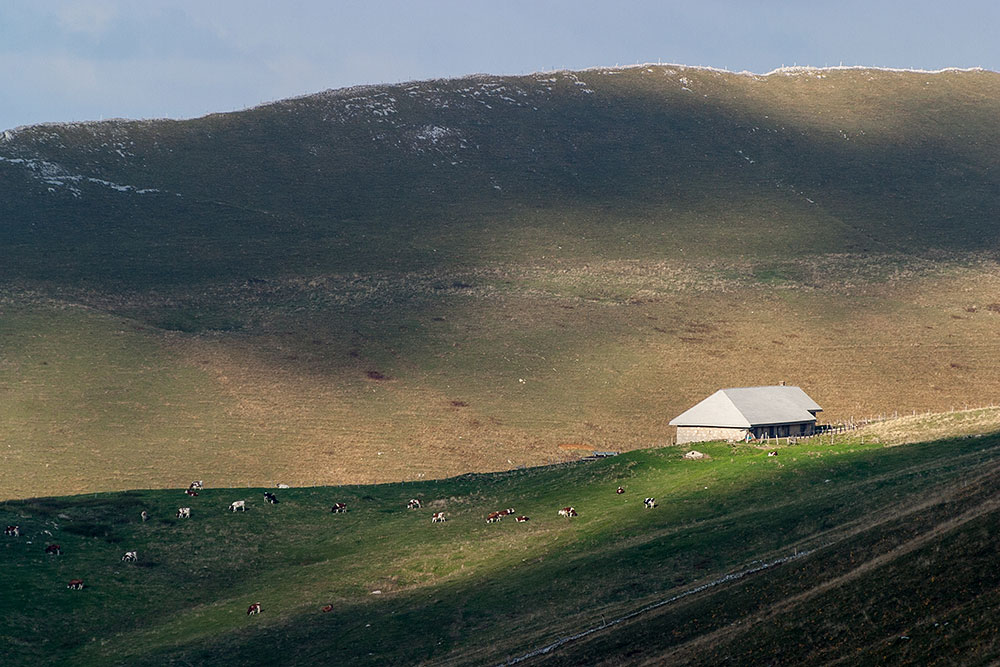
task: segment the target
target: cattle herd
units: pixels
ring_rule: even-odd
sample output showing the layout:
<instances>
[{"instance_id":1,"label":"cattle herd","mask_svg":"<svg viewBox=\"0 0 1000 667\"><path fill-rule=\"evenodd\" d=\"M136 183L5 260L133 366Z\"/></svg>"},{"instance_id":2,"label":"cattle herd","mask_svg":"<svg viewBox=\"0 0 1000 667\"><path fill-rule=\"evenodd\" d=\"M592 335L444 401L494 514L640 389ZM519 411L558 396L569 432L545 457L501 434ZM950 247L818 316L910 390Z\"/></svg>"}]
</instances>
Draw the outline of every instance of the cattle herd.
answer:
<instances>
[{"instance_id":1,"label":"cattle herd","mask_svg":"<svg viewBox=\"0 0 1000 667\"><path fill-rule=\"evenodd\" d=\"M488 513L486 520L486 524L499 523L504 517L516 514L513 507ZM203 481L199 480L191 483L185 494L190 497L196 497L204 487ZM569 506L558 510L558 515L568 518L577 517L578 513L573 506ZM246 511L246 500L235 500L229 506L229 512ZM138 562L138 552L134 550L125 551L121 559L122 562ZM8 525L4 531L4 536L19 537L21 533L19 525ZM176 512L176 519L187 519L191 517L191 507L179 507ZM62 547L57 544L46 544L45 553L52 555L62 555ZM431 523L442 523L448 521L443 511L432 512ZM70 580L67 588L74 590L82 590L85 582L81 579L75 578ZM264 501L274 506L279 502L274 492L264 491ZM261 614L261 603L257 602L250 605L247 610L247 616ZM347 513L347 508L344 502L335 502L331 509L332 513ZM406 507L410 510L420 509L423 503L414 497L407 502ZM648 497L643 500L645 508L650 509L656 507L655 498ZM519 515L514 520L519 523L529 522L529 516ZM144 509L140 515L143 522L149 520L149 514ZM333 610L333 605L324 605L320 611L328 612ZM620 486L616 489L616 494L624 494L624 488ZM289 488L288 484L278 484L277 489ZM767 456L773 456L777 454L769 452Z\"/></svg>"}]
</instances>

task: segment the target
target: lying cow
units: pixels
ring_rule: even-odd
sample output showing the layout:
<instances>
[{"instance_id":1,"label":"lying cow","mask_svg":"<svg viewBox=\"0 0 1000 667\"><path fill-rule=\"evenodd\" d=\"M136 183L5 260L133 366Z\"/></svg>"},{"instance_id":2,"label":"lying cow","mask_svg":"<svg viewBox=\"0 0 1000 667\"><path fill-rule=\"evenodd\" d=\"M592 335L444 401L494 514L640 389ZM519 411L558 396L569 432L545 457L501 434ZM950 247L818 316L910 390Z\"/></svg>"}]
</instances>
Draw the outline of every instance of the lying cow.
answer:
<instances>
[{"instance_id":1,"label":"lying cow","mask_svg":"<svg viewBox=\"0 0 1000 667\"><path fill-rule=\"evenodd\" d=\"M432 516L432 523L443 522L447 520L444 512L435 512Z\"/></svg>"},{"instance_id":2,"label":"lying cow","mask_svg":"<svg viewBox=\"0 0 1000 667\"><path fill-rule=\"evenodd\" d=\"M346 503L338 502L333 505L331 509L331 513L347 513Z\"/></svg>"},{"instance_id":3,"label":"lying cow","mask_svg":"<svg viewBox=\"0 0 1000 667\"><path fill-rule=\"evenodd\" d=\"M500 512L494 511L487 516L486 523L491 523L500 522L504 514Z\"/></svg>"},{"instance_id":4,"label":"lying cow","mask_svg":"<svg viewBox=\"0 0 1000 667\"><path fill-rule=\"evenodd\" d=\"M204 487L203 480L197 480L192 482L189 486L189 490L202 490Z\"/></svg>"},{"instance_id":5,"label":"lying cow","mask_svg":"<svg viewBox=\"0 0 1000 667\"><path fill-rule=\"evenodd\" d=\"M279 501L273 493L266 491L265 490L264 494L265 501L270 504L278 504Z\"/></svg>"},{"instance_id":6,"label":"lying cow","mask_svg":"<svg viewBox=\"0 0 1000 667\"><path fill-rule=\"evenodd\" d=\"M774 457L778 456L778 451L776 450L771 450L773 451L769 451L767 454L768 457Z\"/></svg>"},{"instance_id":7,"label":"lying cow","mask_svg":"<svg viewBox=\"0 0 1000 667\"><path fill-rule=\"evenodd\" d=\"M184 491L187 496L193 497L197 497L199 492L193 489L190 488Z\"/></svg>"},{"instance_id":8,"label":"lying cow","mask_svg":"<svg viewBox=\"0 0 1000 667\"><path fill-rule=\"evenodd\" d=\"M616 494L624 494L624 489L622 486L618 486L616 492Z\"/></svg>"},{"instance_id":9,"label":"lying cow","mask_svg":"<svg viewBox=\"0 0 1000 667\"><path fill-rule=\"evenodd\" d=\"M515 521L520 523L521 522L525 522L529 521L529 517L524 515L522 515L515 518Z\"/></svg>"},{"instance_id":10,"label":"lying cow","mask_svg":"<svg viewBox=\"0 0 1000 667\"><path fill-rule=\"evenodd\" d=\"M137 562L137 551L126 551L121 558L122 562Z\"/></svg>"},{"instance_id":11,"label":"lying cow","mask_svg":"<svg viewBox=\"0 0 1000 667\"><path fill-rule=\"evenodd\" d=\"M571 517L576 517L579 515L573 507L566 507L559 510L558 513L559 516L564 516L568 518Z\"/></svg>"},{"instance_id":12,"label":"lying cow","mask_svg":"<svg viewBox=\"0 0 1000 667\"><path fill-rule=\"evenodd\" d=\"M68 584L67 588L74 590L80 590L84 588L84 581L81 579L71 579Z\"/></svg>"},{"instance_id":13,"label":"lying cow","mask_svg":"<svg viewBox=\"0 0 1000 667\"><path fill-rule=\"evenodd\" d=\"M283 483L277 483L275 488L282 489L288 489L291 487L287 484Z\"/></svg>"},{"instance_id":14,"label":"lying cow","mask_svg":"<svg viewBox=\"0 0 1000 667\"><path fill-rule=\"evenodd\" d=\"M237 510L245 512L246 511L245 500L240 500L230 503L229 510L235 513Z\"/></svg>"},{"instance_id":15,"label":"lying cow","mask_svg":"<svg viewBox=\"0 0 1000 667\"><path fill-rule=\"evenodd\" d=\"M655 498L651 497L644 498L644 504L645 508L650 509L656 507Z\"/></svg>"},{"instance_id":16,"label":"lying cow","mask_svg":"<svg viewBox=\"0 0 1000 667\"><path fill-rule=\"evenodd\" d=\"M250 605L247 610L247 615L249 616L261 613L261 603L257 602Z\"/></svg>"},{"instance_id":17,"label":"lying cow","mask_svg":"<svg viewBox=\"0 0 1000 667\"><path fill-rule=\"evenodd\" d=\"M421 503L419 499L410 499L407 504L407 509L421 509Z\"/></svg>"},{"instance_id":18,"label":"lying cow","mask_svg":"<svg viewBox=\"0 0 1000 667\"><path fill-rule=\"evenodd\" d=\"M332 612L334 608L332 604L327 604L329 605L325 605L321 608L321 612L326 613Z\"/></svg>"},{"instance_id":19,"label":"lying cow","mask_svg":"<svg viewBox=\"0 0 1000 667\"><path fill-rule=\"evenodd\" d=\"M182 507L177 509L176 518L190 518L191 514L191 507Z\"/></svg>"},{"instance_id":20,"label":"lying cow","mask_svg":"<svg viewBox=\"0 0 1000 667\"><path fill-rule=\"evenodd\" d=\"M7 536L17 537L20 535L19 526L15 525L10 525L5 528L4 535Z\"/></svg>"},{"instance_id":21,"label":"lying cow","mask_svg":"<svg viewBox=\"0 0 1000 667\"><path fill-rule=\"evenodd\" d=\"M52 555L61 555L62 553L61 546L57 544L50 544L45 547L45 553Z\"/></svg>"},{"instance_id":22,"label":"lying cow","mask_svg":"<svg viewBox=\"0 0 1000 667\"><path fill-rule=\"evenodd\" d=\"M497 512L502 516L509 516L514 514L515 510L512 508L508 508Z\"/></svg>"}]
</instances>

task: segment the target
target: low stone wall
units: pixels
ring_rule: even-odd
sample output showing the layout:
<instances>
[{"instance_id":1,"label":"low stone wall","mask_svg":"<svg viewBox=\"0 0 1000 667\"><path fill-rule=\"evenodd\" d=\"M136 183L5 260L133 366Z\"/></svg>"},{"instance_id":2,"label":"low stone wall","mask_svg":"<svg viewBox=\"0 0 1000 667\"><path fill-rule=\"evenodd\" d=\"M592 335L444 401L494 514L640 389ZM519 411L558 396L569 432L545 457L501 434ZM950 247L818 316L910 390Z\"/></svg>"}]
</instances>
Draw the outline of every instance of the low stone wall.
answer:
<instances>
[{"instance_id":1,"label":"low stone wall","mask_svg":"<svg viewBox=\"0 0 1000 667\"><path fill-rule=\"evenodd\" d=\"M749 429L741 428L709 427L684 426L677 426L677 444L718 440L732 441L745 440Z\"/></svg>"}]
</instances>

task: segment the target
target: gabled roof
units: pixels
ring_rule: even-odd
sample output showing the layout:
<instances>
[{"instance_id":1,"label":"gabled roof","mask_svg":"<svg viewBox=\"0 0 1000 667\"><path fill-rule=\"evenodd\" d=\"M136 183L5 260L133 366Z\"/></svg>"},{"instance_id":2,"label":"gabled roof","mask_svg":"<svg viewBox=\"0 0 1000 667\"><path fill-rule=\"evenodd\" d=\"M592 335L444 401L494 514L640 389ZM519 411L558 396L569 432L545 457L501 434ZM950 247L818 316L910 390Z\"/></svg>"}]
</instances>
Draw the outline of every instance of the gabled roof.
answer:
<instances>
[{"instance_id":1,"label":"gabled roof","mask_svg":"<svg viewBox=\"0 0 1000 667\"><path fill-rule=\"evenodd\" d=\"M812 422L816 421L815 412L823 410L800 387L779 385L771 386L721 389L669 422L670 425L681 426L732 427L741 428L778 424Z\"/></svg>"}]
</instances>

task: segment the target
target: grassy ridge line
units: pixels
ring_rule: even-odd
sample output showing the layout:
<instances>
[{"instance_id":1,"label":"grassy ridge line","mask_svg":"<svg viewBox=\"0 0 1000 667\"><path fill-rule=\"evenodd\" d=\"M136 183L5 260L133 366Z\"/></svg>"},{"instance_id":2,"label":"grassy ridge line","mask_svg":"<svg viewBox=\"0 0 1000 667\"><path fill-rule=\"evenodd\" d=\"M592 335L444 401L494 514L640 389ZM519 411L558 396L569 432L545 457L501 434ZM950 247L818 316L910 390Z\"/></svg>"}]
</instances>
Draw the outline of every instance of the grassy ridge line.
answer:
<instances>
[{"instance_id":1,"label":"grassy ridge line","mask_svg":"<svg viewBox=\"0 0 1000 667\"><path fill-rule=\"evenodd\" d=\"M923 445L889 449L853 443L800 446L783 452L778 464L752 448L710 448L717 459L704 465L677 460L678 452L639 452L596 464L463 478L441 482L361 488L287 490L277 508L257 507L244 518L223 511L236 492L211 489L189 502L178 492L147 492L73 500L27 501L0 505L8 522L12 511L77 516L59 531L68 556L88 558L94 588L87 594L107 597L87 612L95 627L116 627L121 635L103 635L100 646L69 627L62 634L81 664L104 664L118 654L140 663L217 660L221 650L239 664L278 649L287 660L326 651L358 663L464 659L476 663L480 645L510 656L538 645L540 638L600 621L600 612L608 616L730 568L839 525L923 492L969 469L994 440L967 440L954 442L952 459L937 446ZM66 594L59 581L80 569L24 553L32 568L4 568L5 588L28 596L3 617L21 629L13 636L32 637L31 609L69 609L89 599ZM401 509L407 498L424 492L444 501L452 521L432 531L428 519ZM485 511L511 505L534 516L527 525L484 526ZM165 520L139 526L127 515L151 506L155 517L167 516L181 502L195 507L192 522ZM126 544L150 560L140 569L114 566ZM569 502L581 509L581 522L559 521L553 510ZM265 613L248 631L245 605L264 597ZM334 495L354 508L347 516L322 515ZM649 513L636 506L644 495L657 495L662 507ZM57 569L30 584L20 576L40 567ZM624 480L629 490L626 498L612 497L614 485ZM318 606L332 600L338 609L331 615L317 614ZM76 618L56 615L53 622L74 624ZM20 545L6 543L5 560ZM112 592L102 580L109 576L117 582ZM516 622L516 636L505 628ZM82 542L74 534L93 534ZM384 596L367 595L378 587Z\"/></svg>"}]
</instances>

